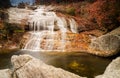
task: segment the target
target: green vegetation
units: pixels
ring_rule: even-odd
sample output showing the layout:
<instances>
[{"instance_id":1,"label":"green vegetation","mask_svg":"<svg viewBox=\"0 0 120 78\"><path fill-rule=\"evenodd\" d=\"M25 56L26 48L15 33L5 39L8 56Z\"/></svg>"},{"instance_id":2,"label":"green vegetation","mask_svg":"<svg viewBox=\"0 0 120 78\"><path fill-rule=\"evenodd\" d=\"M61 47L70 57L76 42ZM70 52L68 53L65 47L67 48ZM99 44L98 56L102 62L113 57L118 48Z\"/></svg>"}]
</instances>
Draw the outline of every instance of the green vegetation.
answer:
<instances>
[{"instance_id":1,"label":"green vegetation","mask_svg":"<svg viewBox=\"0 0 120 78\"><path fill-rule=\"evenodd\" d=\"M85 1L83 0L82 2L82 0L76 3L74 0L72 3L69 3L69 0L68 3L65 4L65 1L62 5L62 2L59 6L58 4L55 11L60 12L63 14L68 14L73 16L77 19L75 20L78 20L79 24L78 30L80 30L80 32L83 31L93 30L97 29L102 31L106 33L109 32L114 29L120 26L120 0L110 0L112 1L104 0L85 0Z\"/></svg>"},{"instance_id":2,"label":"green vegetation","mask_svg":"<svg viewBox=\"0 0 120 78\"><path fill-rule=\"evenodd\" d=\"M20 27L15 24L11 24L4 22L4 24L2 25L4 25L2 29L0 29L1 39L4 40L9 40L10 37L13 37L13 34L17 33L21 33L25 31L24 30L20 28Z\"/></svg>"},{"instance_id":3,"label":"green vegetation","mask_svg":"<svg viewBox=\"0 0 120 78\"><path fill-rule=\"evenodd\" d=\"M75 8L71 7L66 9L66 13L73 16L75 15Z\"/></svg>"}]
</instances>

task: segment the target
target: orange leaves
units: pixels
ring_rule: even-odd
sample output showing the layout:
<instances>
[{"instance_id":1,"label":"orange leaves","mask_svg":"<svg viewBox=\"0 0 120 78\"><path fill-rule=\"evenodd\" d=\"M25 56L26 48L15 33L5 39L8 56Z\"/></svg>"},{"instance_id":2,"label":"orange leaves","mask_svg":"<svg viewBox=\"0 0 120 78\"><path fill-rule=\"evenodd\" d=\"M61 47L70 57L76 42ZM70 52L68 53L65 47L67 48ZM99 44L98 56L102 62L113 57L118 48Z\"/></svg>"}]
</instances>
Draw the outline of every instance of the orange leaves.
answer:
<instances>
[{"instance_id":1,"label":"orange leaves","mask_svg":"<svg viewBox=\"0 0 120 78\"><path fill-rule=\"evenodd\" d=\"M118 18L117 20L116 16L120 13L118 12L119 8L118 10L119 5L118 4L120 1L116 0L108 0L110 1L106 0L97 0L97 1L90 5L89 5L88 9L90 17L91 15L91 20L93 17L96 21L99 27L104 27L109 30L113 29L113 28L117 27ZM110 26L112 27L109 27Z\"/></svg>"}]
</instances>

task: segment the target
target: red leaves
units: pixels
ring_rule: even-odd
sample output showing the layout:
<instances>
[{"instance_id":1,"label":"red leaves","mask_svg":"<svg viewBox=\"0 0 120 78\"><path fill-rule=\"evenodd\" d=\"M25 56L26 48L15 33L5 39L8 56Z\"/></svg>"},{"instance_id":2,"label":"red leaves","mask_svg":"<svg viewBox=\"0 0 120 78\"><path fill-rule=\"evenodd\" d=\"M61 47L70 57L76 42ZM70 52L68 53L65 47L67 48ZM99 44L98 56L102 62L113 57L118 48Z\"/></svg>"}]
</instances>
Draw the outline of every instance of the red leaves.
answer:
<instances>
[{"instance_id":1,"label":"red leaves","mask_svg":"<svg viewBox=\"0 0 120 78\"><path fill-rule=\"evenodd\" d=\"M116 0L97 0L97 1L90 5L89 6L88 10L89 12L90 18L93 19L94 17L99 27L104 27L109 30L109 27L110 29L111 30L113 28L117 27L116 22L117 24L118 19L117 18L117 14L119 14L118 9L119 8L118 3L120 1ZM112 26L110 27L108 26Z\"/></svg>"}]
</instances>

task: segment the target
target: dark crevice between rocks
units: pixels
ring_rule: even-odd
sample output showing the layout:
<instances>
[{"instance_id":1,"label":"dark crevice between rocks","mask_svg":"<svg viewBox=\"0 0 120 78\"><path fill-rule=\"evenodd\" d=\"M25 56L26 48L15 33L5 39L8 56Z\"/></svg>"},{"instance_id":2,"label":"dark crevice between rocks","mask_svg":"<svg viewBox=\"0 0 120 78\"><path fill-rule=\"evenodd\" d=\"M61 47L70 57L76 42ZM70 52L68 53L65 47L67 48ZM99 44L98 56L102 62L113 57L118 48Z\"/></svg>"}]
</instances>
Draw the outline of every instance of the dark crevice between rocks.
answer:
<instances>
[{"instance_id":1,"label":"dark crevice between rocks","mask_svg":"<svg viewBox=\"0 0 120 78\"><path fill-rule=\"evenodd\" d=\"M12 76L12 78L18 78L17 74L15 72L23 67L25 67L23 66L31 60L33 59L31 58L27 60L24 65L20 66L19 68L13 69ZM44 78L44 77L43 76L43 78Z\"/></svg>"}]
</instances>

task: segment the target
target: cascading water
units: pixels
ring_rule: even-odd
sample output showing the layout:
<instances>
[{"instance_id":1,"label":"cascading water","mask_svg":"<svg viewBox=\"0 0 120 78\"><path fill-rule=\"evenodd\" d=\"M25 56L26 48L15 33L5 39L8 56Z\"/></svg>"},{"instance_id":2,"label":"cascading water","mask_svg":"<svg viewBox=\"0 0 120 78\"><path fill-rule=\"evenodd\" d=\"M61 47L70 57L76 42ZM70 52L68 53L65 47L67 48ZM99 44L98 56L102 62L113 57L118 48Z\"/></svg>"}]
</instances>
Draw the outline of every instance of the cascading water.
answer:
<instances>
[{"instance_id":1,"label":"cascading water","mask_svg":"<svg viewBox=\"0 0 120 78\"><path fill-rule=\"evenodd\" d=\"M25 50L31 50L36 51L34 50L45 51L64 51L65 49L66 37L66 33L68 30L67 26L68 26L66 19L63 17L59 17L54 13L56 12L51 12L45 9L45 7L41 7L43 8L39 8L34 11L34 12L29 15L28 23L29 25L30 33L29 31L30 35L30 36L28 40L23 48ZM69 19L69 23L71 24L69 24L71 29L70 29L73 33L77 33L77 27L76 29L77 25L74 19ZM56 42L58 43L58 42L60 43L59 46L55 46ZM60 34L59 35L57 31L55 31L55 29L59 30ZM60 37L59 39L57 38ZM74 27L75 25L76 27ZM59 37L56 37L57 36Z\"/></svg>"},{"instance_id":2,"label":"cascading water","mask_svg":"<svg viewBox=\"0 0 120 78\"><path fill-rule=\"evenodd\" d=\"M35 50L41 50L40 45L39 41L40 43L41 41L41 37L44 35L42 33L38 32L31 32L30 40L28 41L24 48L24 49Z\"/></svg>"},{"instance_id":3,"label":"cascading water","mask_svg":"<svg viewBox=\"0 0 120 78\"><path fill-rule=\"evenodd\" d=\"M73 33L78 33L77 28L78 30L77 26L78 28L76 21L73 19L69 19L70 24L70 28Z\"/></svg>"}]
</instances>

